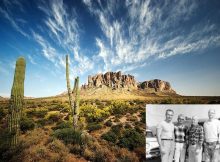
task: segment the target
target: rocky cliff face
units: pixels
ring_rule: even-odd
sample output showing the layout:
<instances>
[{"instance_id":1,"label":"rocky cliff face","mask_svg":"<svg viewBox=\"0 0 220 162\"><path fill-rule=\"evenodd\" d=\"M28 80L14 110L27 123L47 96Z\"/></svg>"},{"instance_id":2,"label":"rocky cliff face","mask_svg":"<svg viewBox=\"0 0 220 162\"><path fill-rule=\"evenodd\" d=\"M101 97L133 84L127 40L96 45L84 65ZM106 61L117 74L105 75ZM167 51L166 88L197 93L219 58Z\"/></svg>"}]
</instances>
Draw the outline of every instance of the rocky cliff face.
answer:
<instances>
[{"instance_id":1,"label":"rocky cliff face","mask_svg":"<svg viewBox=\"0 0 220 162\"><path fill-rule=\"evenodd\" d=\"M139 83L135 80L134 76L127 74L129 75L123 75L120 70L119 72L107 72L104 74L99 74L92 76L88 76L88 84L83 85L82 88L85 89L98 88L102 88L106 87L110 88L114 90L118 89L133 90L142 90L146 91L150 93L155 92L174 93L176 93L171 87L170 83L168 82L157 79L152 80L148 81L140 82Z\"/></svg>"},{"instance_id":2,"label":"rocky cliff face","mask_svg":"<svg viewBox=\"0 0 220 162\"><path fill-rule=\"evenodd\" d=\"M169 82L164 81L157 79L155 79L153 80L141 82L138 84L138 88L141 89L150 91L161 92L172 93L176 93L172 88Z\"/></svg>"},{"instance_id":3,"label":"rocky cliff face","mask_svg":"<svg viewBox=\"0 0 220 162\"><path fill-rule=\"evenodd\" d=\"M124 88L127 89L137 89L137 84L134 78L134 76L127 74L129 75L122 75L121 71L117 72L107 72L104 74L98 74L94 76L88 76L88 84L83 86L84 89L93 88L101 88L106 86L107 87L114 89Z\"/></svg>"}]
</instances>

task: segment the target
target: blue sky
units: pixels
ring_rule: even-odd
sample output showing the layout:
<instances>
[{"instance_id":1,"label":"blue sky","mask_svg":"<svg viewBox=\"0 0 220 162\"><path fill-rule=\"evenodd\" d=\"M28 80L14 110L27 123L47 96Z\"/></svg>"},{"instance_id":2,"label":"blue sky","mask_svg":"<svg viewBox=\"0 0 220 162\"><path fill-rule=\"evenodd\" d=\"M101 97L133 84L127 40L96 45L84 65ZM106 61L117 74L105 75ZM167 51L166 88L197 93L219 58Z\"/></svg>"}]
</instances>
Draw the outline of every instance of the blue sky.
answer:
<instances>
[{"instance_id":1,"label":"blue sky","mask_svg":"<svg viewBox=\"0 0 220 162\"><path fill-rule=\"evenodd\" d=\"M102 72L121 70L125 74L133 74L139 82L156 78L169 81L177 93L184 95L211 96L219 96L220 71L220 23L219 19L220 15L220 2L217 0L206 0L202 1L196 0L191 1L187 0L123 0L125 1L117 0L106 1L98 0L41 0L37 1L31 0L0 0L0 96L10 96L10 92L13 79L15 61L20 56L25 56L27 63L26 69L25 90L25 96L31 96L35 97L56 95L66 90L65 69L65 55L69 54L71 61L71 72L72 86L74 77L79 76L81 84L87 83L87 76Z\"/></svg>"}]
</instances>

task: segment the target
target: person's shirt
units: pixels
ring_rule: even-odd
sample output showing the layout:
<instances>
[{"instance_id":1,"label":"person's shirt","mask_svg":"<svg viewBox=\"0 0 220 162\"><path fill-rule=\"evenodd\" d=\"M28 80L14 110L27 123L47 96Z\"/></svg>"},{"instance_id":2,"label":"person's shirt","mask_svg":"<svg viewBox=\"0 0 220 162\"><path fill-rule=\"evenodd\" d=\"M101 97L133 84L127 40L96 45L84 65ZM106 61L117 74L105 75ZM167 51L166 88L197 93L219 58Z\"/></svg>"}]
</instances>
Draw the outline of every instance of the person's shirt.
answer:
<instances>
[{"instance_id":1,"label":"person's shirt","mask_svg":"<svg viewBox=\"0 0 220 162\"><path fill-rule=\"evenodd\" d=\"M171 122L169 123L165 121L163 121L157 125L157 130L161 131L161 135L160 138L163 139L173 139L174 137L174 124Z\"/></svg>"},{"instance_id":2,"label":"person's shirt","mask_svg":"<svg viewBox=\"0 0 220 162\"><path fill-rule=\"evenodd\" d=\"M216 142L220 140L220 121L216 119L211 120L213 121L209 121L209 120L204 123L205 141L208 142Z\"/></svg>"},{"instance_id":3,"label":"person's shirt","mask_svg":"<svg viewBox=\"0 0 220 162\"><path fill-rule=\"evenodd\" d=\"M186 138L188 142L188 144L189 144L193 145L198 144L202 145L204 140L204 134L203 127L199 125L191 125L191 126L187 132L187 134Z\"/></svg>"},{"instance_id":4,"label":"person's shirt","mask_svg":"<svg viewBox=\"0 0 220 162\"><path fill-rule=\"evenodd\" d=\"M175 125L174 129L175 141L175 142L184 143L186 139L185 139L188 128L186 125L182 124L180 125Z\"/></svg>"}]
</instances>

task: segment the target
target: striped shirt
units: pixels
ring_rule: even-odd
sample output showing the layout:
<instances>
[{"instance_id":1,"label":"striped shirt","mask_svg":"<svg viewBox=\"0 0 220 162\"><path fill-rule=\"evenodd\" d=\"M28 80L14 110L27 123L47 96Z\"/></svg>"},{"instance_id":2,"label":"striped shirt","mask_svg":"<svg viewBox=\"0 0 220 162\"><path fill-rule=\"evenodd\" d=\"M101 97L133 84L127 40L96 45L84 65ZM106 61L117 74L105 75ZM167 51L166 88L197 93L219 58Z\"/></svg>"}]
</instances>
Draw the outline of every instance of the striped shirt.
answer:
<instances>
[{"instance_id":1,"label":"striped shirt","mask_svg":"<svg viewBox=\"0 0 220 162\"><path fill-rule=\"evenodd\" d=\"M185 142L185 138L187 131L187 126L185 125L175 125L174 129L175 141L175 142L184 143Z\"/></svg>"},{"instance_id":2,"label":"striped shirt","mask_svg":"<svg viewBox=\"0 0 220 162\"><path fill-rule=\"evenodd\" d=\"M186 138L189 144L193 145L198 144L202 145L204 140L204 134L203 127L199 125L195 125L195 126L192 125L189 129L187 133L187 134Z\"/></svg>"}]
</instances>

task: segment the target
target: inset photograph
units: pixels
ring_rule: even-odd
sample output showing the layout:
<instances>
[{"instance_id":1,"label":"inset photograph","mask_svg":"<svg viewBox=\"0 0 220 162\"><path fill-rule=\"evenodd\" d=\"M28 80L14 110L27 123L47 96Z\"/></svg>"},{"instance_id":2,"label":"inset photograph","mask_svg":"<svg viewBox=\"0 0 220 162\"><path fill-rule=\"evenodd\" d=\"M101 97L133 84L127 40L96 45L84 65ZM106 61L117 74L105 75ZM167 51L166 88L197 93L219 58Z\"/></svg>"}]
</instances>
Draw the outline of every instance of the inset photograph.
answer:
<instances>
[{"instance_id":1,"label":"inset photograph","mask_svg":"<svg viewBox=\"0 0 220 162\"><path fill-rule=\"evenodd\" d=\"M220 105L171 105L165 104L167 105L146 105L146 157L148 162L196 162L211 161L220 162Z\"/></svg>"}]
</instances>

